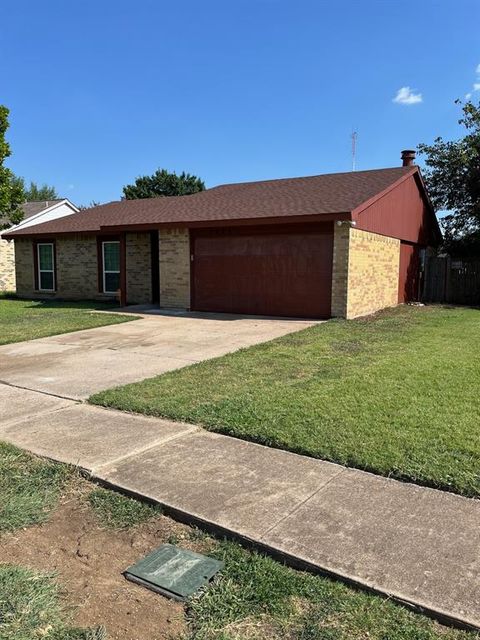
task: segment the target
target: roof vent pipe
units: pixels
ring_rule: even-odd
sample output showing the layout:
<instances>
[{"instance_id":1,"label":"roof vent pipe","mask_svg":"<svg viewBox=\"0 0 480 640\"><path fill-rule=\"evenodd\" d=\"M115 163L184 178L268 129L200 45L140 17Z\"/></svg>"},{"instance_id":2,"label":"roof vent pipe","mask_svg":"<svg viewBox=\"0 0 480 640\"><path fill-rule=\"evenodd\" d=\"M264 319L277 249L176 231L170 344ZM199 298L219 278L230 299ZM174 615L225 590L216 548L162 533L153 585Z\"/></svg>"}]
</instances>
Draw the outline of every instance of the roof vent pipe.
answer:
<instances>
[{"instance_id":1,"label":"roof vent pipe","mask_svg":"<svg viewBox=\"0 0 480 640\"><path fill-rule=\"evenodd\" d=\"M403 150L401 153L402 165L405 167L412 166L415 164L415 160L416 154L415 150Z\"/></svg>"}]
</instances>

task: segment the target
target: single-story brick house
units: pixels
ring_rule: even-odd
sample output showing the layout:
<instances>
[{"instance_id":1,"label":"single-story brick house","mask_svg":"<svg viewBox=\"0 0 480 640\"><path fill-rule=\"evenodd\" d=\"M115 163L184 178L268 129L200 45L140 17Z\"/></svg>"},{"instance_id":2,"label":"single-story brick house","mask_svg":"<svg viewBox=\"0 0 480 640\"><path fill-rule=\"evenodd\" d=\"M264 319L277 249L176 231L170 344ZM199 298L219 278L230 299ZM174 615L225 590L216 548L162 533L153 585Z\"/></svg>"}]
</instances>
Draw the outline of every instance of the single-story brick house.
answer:
<instances>
[{"instance_id":1,"label":"single-story brick house","mask_svg":"<svg viewBox=\"0 0 480 640\"><path fill-rule=\"evenodd\" d=\"M23 215L22 221L9 229L11 231L29 226L37 225L44 222L75 213L78 213L79 209L71 202L67 199L58 199L47 201L33 201L27 202L22 205ZM15 260L14 243L0 238L0 291L15 291L16 287L15 276ZM4 227L7 220L0 218L0 228Z\"/></svg>"},{"instance_id":2,"label":"single-story brick house","mask_svg":"<svg viewBox=\"0 0 480 640\"><path fill-rule=\"evenodd\" d=\"M353 318L417 297L421 265L425 251L441 242L441 234L418 167L413 164L414 152L403 153L403 167L218 186L190 196L119 201L97 206L80 214L9 232L5 236L15 240L17 293L23 296L54 297L66 299L105 299L119 294L123 304L154 303L163 308L268 315L324 318L334 316Z\"/></svg>"}]
</instances>

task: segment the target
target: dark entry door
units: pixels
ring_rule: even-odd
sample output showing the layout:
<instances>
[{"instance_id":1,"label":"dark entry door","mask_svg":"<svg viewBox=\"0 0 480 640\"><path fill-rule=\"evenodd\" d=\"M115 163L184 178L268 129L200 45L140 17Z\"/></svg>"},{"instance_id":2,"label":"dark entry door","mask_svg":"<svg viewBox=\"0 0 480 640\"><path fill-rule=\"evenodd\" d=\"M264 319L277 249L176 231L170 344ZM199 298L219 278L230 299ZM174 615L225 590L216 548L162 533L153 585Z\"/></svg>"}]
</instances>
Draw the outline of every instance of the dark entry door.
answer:
<instances>
[{"instance_id":1,"label":"dark entry door","mask_svg":"<svg viewBox=\"0 0 480 640\"><path fill-rule=\"evenodd\" d=\"M418 301L419 297L420 283L420 246L402 242L400 246L399 287L398 298L399 303L414 301Z\"/></svg>"},{"instance_id":2,"label":"dark entry door","mask_svg":"<svg viewBox=\"0 0 480 640\"><path fill-rule=\"evenodd\" d=\"M333 245L333 224L308 226L292 226L284 228L260 227L200 230L192 232L192 306L193 310L298 317L329 317L331 313L331 292Z\"/></svg>"}]
</instances>

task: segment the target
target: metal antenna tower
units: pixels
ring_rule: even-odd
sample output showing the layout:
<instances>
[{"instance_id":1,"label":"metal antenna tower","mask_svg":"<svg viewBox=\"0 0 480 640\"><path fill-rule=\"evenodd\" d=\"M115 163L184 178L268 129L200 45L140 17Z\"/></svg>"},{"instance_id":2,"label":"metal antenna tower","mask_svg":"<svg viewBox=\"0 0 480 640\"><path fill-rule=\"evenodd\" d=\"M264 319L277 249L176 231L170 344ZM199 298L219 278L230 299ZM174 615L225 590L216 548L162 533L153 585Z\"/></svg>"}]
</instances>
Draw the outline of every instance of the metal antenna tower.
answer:
<instances>
[{"instance_id":1,"label":"metal antenna tower","mask_svg":"<svg viewBox=\"0 0 480 640\"><path fill-rule=\"evenodd\" d=\"M358 136L357 131L353 130L351 135L352 151L352 171L353 173L356 169L356 156L357 138Z\"/></svg>"}]
</instances>

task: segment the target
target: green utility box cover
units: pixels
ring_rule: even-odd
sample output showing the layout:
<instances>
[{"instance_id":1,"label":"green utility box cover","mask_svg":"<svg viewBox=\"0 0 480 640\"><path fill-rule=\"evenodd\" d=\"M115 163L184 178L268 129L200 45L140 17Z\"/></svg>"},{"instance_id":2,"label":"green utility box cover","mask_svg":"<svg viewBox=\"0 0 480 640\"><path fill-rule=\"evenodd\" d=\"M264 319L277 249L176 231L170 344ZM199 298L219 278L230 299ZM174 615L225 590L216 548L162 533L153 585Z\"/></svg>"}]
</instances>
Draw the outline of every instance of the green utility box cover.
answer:
<instances>
[{"instance_id":1,"label":"green utility box cover","mask_svg":"<svg viewBox=\"0 0 480 640\"><path fill-rule=\"evenodd\" d=\"M167 597L183 601L193 594L201 587L209 582L219 570L223 568L223 562L170 544L164 544L126 570L124 574L127 579L142 585Z\"/></svg>"}]
</instances>

